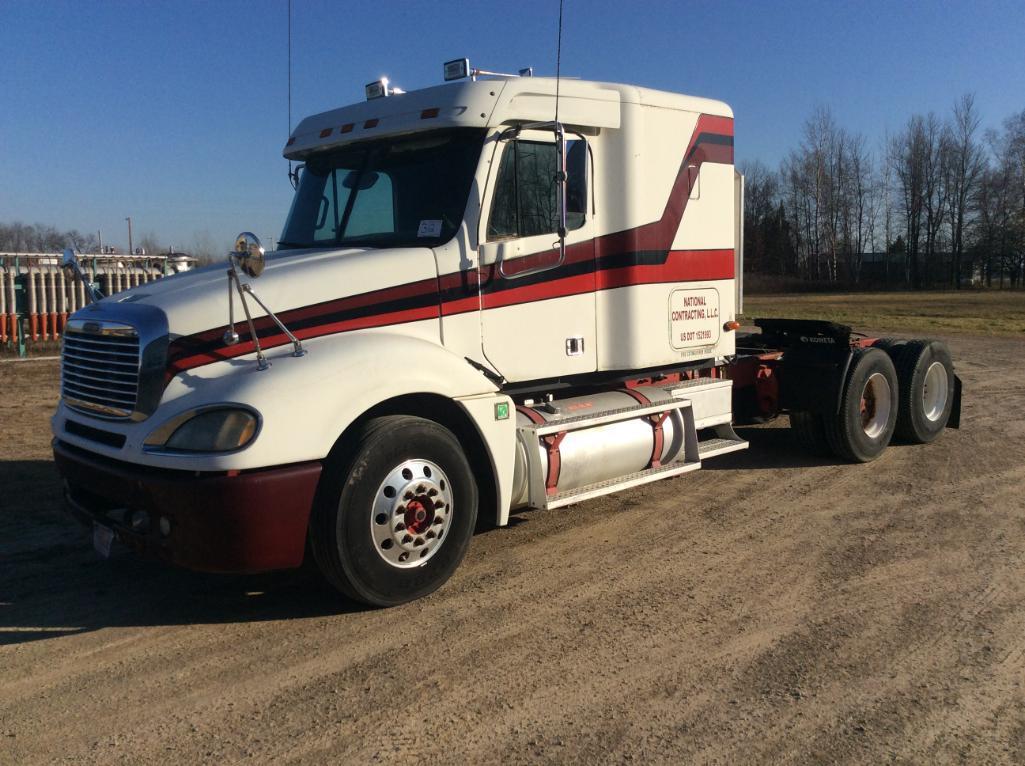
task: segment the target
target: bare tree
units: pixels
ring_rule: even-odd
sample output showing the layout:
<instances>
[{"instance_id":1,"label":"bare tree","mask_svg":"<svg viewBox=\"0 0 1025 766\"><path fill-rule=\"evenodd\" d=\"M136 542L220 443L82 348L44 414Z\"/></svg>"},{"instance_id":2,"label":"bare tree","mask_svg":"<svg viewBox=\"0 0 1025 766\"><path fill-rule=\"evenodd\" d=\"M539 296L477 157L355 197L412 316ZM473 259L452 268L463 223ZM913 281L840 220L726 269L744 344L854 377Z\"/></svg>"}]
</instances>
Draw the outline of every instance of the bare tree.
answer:
<instances>
[{"instance_id":1,"label":"bare tree","mask_svg":"<svg viewBox=\"0 0 1025 766\"><path fill-rule=\"evenodd\" d=\"M965 246L965 228L969 221L971 203L974 197L986 166L985 150L976 137L981 121L976 112L974 94L965 94L954 104L952 121L947 130L946 142L948 146L945 183L948 188L949 205L947 209L951 239L950 280L956 289L962 286L962 263Z\"/></svg>"},{"instance_id":2,"label":"bare tree","mask_svg":"<svg viewBox=\"0 0 1025 766\"><path fill-rule=\"evenodd\" d=\"M905 222L905 244L906 252L905 279L913 288L918 289L922 286L919 257L919 252L923 223L924 194L928 147L927 131L924 118L918 114L910 118L903 131L893 138L890 149L890 160L898 186L899 198Z\"/></svg>"}]
</instances>

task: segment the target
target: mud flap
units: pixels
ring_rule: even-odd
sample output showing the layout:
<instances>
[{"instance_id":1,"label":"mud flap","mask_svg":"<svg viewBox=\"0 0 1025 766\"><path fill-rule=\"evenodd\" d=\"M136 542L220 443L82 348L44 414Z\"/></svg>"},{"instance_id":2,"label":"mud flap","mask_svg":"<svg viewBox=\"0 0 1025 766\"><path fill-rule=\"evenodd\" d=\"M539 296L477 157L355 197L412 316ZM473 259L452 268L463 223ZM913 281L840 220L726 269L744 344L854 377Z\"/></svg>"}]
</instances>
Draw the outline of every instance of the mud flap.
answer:
<instances>
[{"instance_id":1,"label":"mud flap","mask_svg":"<svg viewBox=\"0 0 1025 766\"><path fill-rule=\"evenodd\" d=\"M960 425L962 397L962 381L955 373L954 378L955 383L954 390L954 397L951 409L946 428L959 429Z\"/></svg>"},{"instance_id":2,"label":"mud flap","mask_svg":"<svg viewBox=\"0 0 1025 766\"><path fill-rule=\"evenodd\" d=\"M783 349L783 355L776 369L780 382L780 406L784 410L810 412L833 416L838 412L844 384L852 356L850 327L830 322L814 320L770 319L759 319L754 322L761 330L761 340L766 346Z\"/></svg>"},{"instance_id":3,"label":"mud flap","mask_svg":"<svg viewBox=\"0 0 1025 766\"><path fill-rule=\"evenodd\" d=\"M785 351L778 370L780 381L780 404L785 410L812 412L831 416L837 412L852 354L850 347L837 345L830 347L792 348Z\"/></svg>"}]
</instances>

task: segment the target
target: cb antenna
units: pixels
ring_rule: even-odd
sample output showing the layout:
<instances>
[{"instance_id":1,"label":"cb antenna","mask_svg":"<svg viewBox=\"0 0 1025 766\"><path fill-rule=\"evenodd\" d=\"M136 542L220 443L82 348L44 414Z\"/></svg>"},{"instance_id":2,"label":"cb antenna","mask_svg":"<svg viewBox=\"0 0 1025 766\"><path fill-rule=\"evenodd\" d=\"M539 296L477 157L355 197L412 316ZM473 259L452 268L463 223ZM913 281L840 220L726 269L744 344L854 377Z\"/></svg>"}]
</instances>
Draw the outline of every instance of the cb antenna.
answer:
<instances>
[{"instance_id":1,"label":"cb antenna","mask_svg":"<svg viewBox=\"0 0 1025 766\"><path fill-rule=\"evenodd\" d=\"M559 117L559 97L561 73L561 45L563 18L563 8L564 0L560 0L559 5L558 35L557 44L556 86L555 113L555 122L558 123Z\"/></svg>"},{"instance_id":2,"label":"cb antenna","mask_svg":"<svg viewBox=\"0 0 1025 766\"><path fill-rule=\"evenodd\" d=\"M287 101L288 123L288 136L291 136L292 120L292 0L287 0ZM290 158L288 161L288 175L294 186L297 186L297 178L293 173L292 162Z\"/></svg>"}]
</instances>

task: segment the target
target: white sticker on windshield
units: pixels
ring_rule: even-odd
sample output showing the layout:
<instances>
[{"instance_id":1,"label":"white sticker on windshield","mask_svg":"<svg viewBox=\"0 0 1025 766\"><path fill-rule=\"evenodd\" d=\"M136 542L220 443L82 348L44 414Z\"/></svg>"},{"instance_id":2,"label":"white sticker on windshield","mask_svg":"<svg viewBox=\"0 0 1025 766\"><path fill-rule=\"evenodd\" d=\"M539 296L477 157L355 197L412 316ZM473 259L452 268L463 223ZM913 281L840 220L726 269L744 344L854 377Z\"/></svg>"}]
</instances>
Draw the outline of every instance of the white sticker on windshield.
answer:
<instances>
[{"instance_id":1,"label":"white sticker on windshield","mask_svg":"<svg viewBox=\"0 0 1025 766\"><path fill-rule=\"evenodd\" d=\"M441 234L442 224L442 220L421 220L419 227L417 237L439 237Z\"/></svg>"}]
</instances>

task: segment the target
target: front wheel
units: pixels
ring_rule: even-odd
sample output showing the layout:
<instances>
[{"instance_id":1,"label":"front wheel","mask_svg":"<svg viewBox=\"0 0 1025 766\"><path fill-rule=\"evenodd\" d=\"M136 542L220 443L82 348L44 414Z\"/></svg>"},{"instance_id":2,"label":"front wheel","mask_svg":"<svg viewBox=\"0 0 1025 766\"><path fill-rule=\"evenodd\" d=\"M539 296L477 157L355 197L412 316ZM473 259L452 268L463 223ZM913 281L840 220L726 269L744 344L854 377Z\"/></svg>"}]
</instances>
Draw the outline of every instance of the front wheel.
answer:
<instances>
[{"instance_id":1,"label":"front wheel","mask_svg":"<svg viewBox=\"0 0 1025 766\"><path fill-rule=\"evenodd\" d=\"M376 606L392 606L422 597L439 588L453 573L466 552L477 516L477 487L469 464L453 432L430 420L409 416L386 416L368 421L348 445L342 445L326 462L310 529L311 544L319 569L333 586L355 600Z\"/></svg>"}]
</instances>

